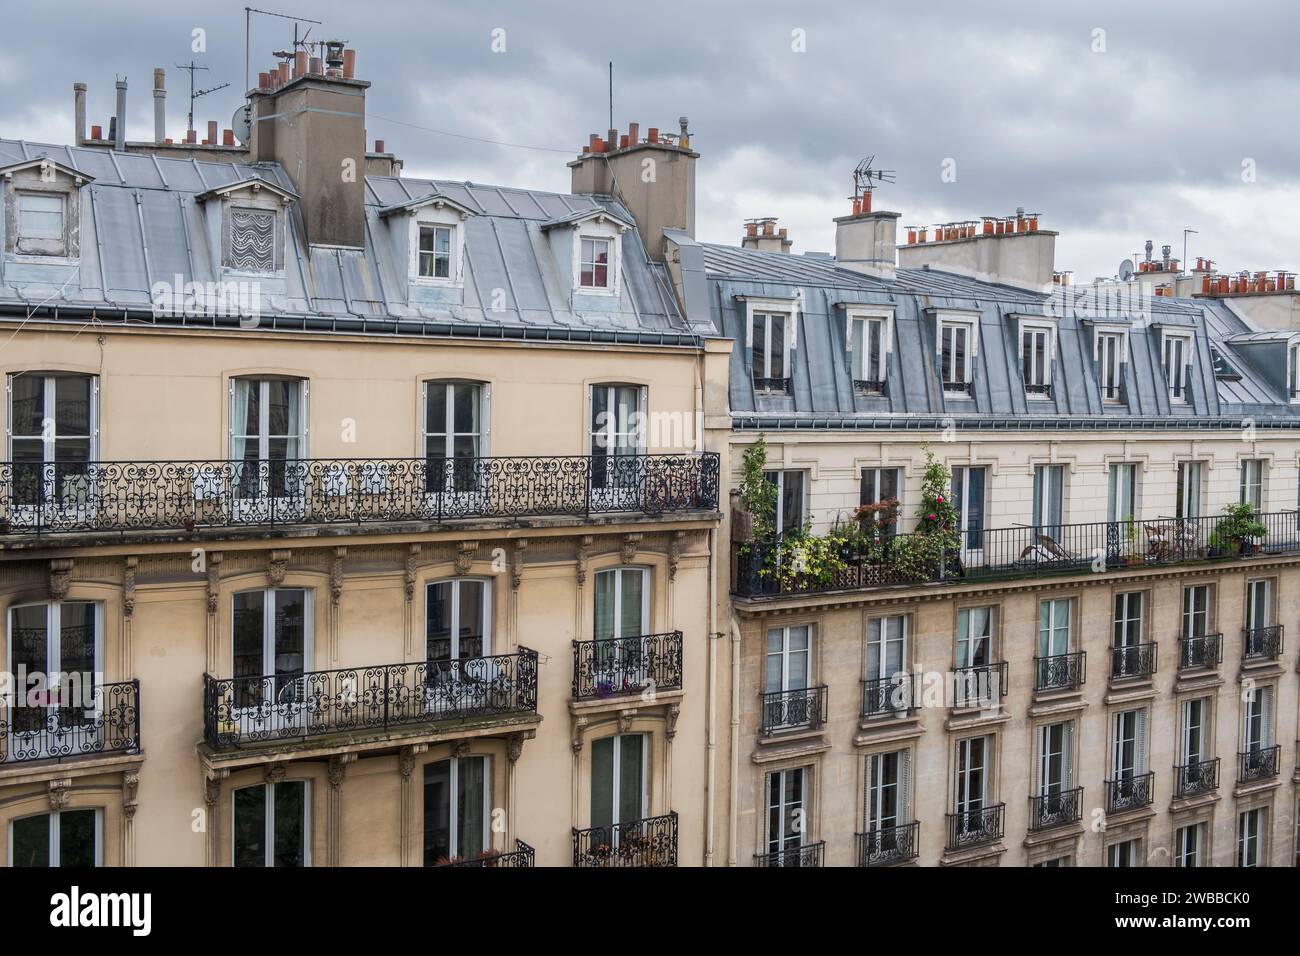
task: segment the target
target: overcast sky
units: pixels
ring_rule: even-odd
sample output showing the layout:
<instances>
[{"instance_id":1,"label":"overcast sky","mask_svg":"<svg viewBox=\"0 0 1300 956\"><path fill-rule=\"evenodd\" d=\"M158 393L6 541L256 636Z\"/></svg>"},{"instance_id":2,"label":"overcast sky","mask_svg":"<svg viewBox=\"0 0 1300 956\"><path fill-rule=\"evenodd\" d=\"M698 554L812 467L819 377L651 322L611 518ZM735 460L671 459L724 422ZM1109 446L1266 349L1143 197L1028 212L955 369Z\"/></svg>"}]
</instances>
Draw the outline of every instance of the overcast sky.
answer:
<instances>
[{"instance_id":1,"label":"overcast sky","mask_svg":"<svg viewBox=\"0 0 1300 956\"><path fill-rule=\"evenodd\" d=\"M697 234L704 240L737 243L745 217L775 215L788 227L797 251L833 249L833 217L847 213L853 165L872 152L898 179L877 192L876 207L898 210L905 225L1011 213L1018 205L1042 214L1043 227L1058 230L1057 268L1075 270L1077 280L1110 274L1148 238L1181 252L1184 227L1195 228L1188 254L1212 256L1226 270L1300 268L1294 237L1300 214L1300 137L1295 133L1297 4L1290 2L1216 4L1090 3L1078 13L1059 3L931 0L922 11L907 3L662 0L655 2L335 0L276 0L265 5L324 21L311 38L342 37L358 50L358 75L369 81L367 133L404 159L408 173L566 191L565 153L491 145L414 129L397 121L493 140L576 151L590 133L608 127L607 62L615 61L614 123L675 129L678 115L689 115L698 166ZM147 138L152 133L151 68L168 68L169 131L179 139L184 129L186 76L174 64L190 61L192 30L207 31L198 85L232 85L199 101L196 126L211 118L226 126L242 96L245 32L242 2L62 0L56 16L43 4L7 4L0 54L0 136L63 144L72 139L72 82L88 82L88 122L108 125L117 73L130 79L130 138ZM253 17L253 74L292 41L292 23ZM493 52L493 30L504 30L505 52ZM947 159L956 181L943 181Z\"/></svg>"}]
</instances>

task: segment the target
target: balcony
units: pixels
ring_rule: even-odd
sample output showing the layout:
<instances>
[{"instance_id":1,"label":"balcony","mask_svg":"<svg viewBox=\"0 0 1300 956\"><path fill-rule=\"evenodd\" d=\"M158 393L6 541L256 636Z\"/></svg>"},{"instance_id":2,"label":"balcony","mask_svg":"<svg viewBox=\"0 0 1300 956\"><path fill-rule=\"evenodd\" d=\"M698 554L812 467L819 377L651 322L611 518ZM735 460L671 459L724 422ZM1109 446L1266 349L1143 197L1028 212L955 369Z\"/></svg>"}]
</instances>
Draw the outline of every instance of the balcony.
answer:
<instances>
[{"instance_id":1,"label":"balcony","mask_svg":"<svg viewBox=\"0 0 1300 956\"><path fill-rule=\"evenodd\" d=\"M764 394L789 394L791 390L792 378L774 378L754 377L752 380L755 391Z\"/></svg>"},{"instance_id":2,"label":"balcony","mask_svg":"<svg viewBox=\"0 0 1300 956\"><path fill-rule=\"evenodd\" d=\"M1243 661L1262 661L1275 660L1281 657L1283 644L1283 625L1278 624L1266 627L1243 629Z\"/></svg>"},{"instance_id":3,"label":"balcony","mask_svg":"<svg viewBox=\"0 0 1300 956\"><path fill-rule=\"evenodd\" d=\"M782 554L782 542L754 542L735 545L733 591L743 598L853 590L910 587L938 582L963 583L1161 567L1197 562L1237 560L1241 556L1300 554L1300 517L1295 510L1256 515L1267 534L1235 547L1225 545L1214 533L1223 517L1107 522L962 531L963 549L923 567L899 557L910 535L898 534L879 544L865 545L848 538L836 544L829 559L802 574L776 573Z\"/></svg>"},{"instance_id":4,"label":"balcony","mask_svg":"<svg viewBox=\"0 0 1300 956\"><path fill-rule=\"evenodd\" d=\"M827 684L814 687L795 690L762 693L760 734L764 736L769 736L795 730L819 728L825 722L828 693Z\"/></svg>"},{"instance_id":5,"label":"balcony","mask_svg":"<svg viewBox=\"0 0 1300 956\"><path fill-rule=\"evenodd\" d=\"M454 859L436 864L434 868L535 868L535 849L521 840L516 840L514 851L502 851L488 852L466 859Z\"/></svg>"},{"instance_id":6,"label":"balcony","mask_svg":"<svg viewBox=\"0 0 1300 956\"><path fill-rule=\"evenodd\" d=\"M1111 648L1111 680L1149 680L1157 670L1157 644L1153 642L1121 647Z\"/></svg>"},{"instance_id":7,"label":"balcony","mask_svg":"<svg viewBox=\"0 0 1300 956\"><path fill-rule=\"evenodd\" d=\"M625 513L655 516L673 512L717 511L720 461L717 454L683 455L225 461L220 460L81 462L53 465L0 462L0 534L44 536L63 533L194 532L198 530L332 524L369 525L399 522L441 523L461 519L510 519L551 516L583 518L600 513Z\"/></svg>"},{"instance_id":8,"label":"balcony","mask_svg":"<svg viewBox=\"0 0 1300 956\"><path fill-rule=\"evenodd\" d=\"M900 672L890 677L866 679L862 681L862 696L861 715L863 719L887 716L902 717L912 712L917 706L917 698L918 687L915 674Z\"/></svg>"},{"instance_id":9,"label":"balcony","mask_svg":"<svg viewBox=\"0 0 1300 956\"><path fill-rule=\"evenodd\" d=\"M1040 692L1077 691L1086 680L1086 652L1081 652L1034 658L1035 676L1035 691Z\"/></svg>"},{"instance_id":10,"label":"balcony","mask_svg":"<svg viewBox=\"0 0 1300 956\"><path fill-rule=\"evenodd\" d=\"M990 664L955 668L953 680L953 707L957 709L970 708L990 708L996 705L1001 697L1007 696L1009 689L1008 663L1004 661Z\"/></svg>"},{"instance_id":11,"label":"balcony","mask_svg":"<svg viewBox=\"0 0 1300 956\"><path fill-rule=\"evenodd\" d=\"M9 699L25 694L22 688L15 687L13 694L0 694L0 765L43 760L58 760L93 754L134 754L140 752L140 690L138 681L92 685L87 699L75 673L62 690L41 691L49 705L8 707Z\"/></svg>"},{"instance_id":12,"label":"balcony","mask_svg":"<svg viewBox=\"0 0 1300 956\"><path fill-rule=\"evenodd\" d=\"M1004 836L1005 812L1005 804L999 803L990 806L947 814L947 842L946 849L951 852L988 844L998 841Z\"/></svg>"},{"instance_id":13,"label":"balcony","mask_svg":"<svg viewBox=\"0 0 1300 956\"><path fill-rule=\"evenodd\" d=\"M824 866L824 840L813 843L791 847L763 854L754 854L754 865L760 867L810 867L815 868Z\"/></svg>"},{"instance_id":14,"label":"balcony","mask_svg":"<svg viewBox=\"0 0 1300 956\"><path fill-rule=\"evenodd\" d=\"M973 381L943 381L941 384L944 395L961 396L968 398L973 398Z\"/></svg>"},{"instance_id":15,"label":"balcony","mask_svg":"<svg viewBox=\"0 0 1300 956\"><path fill-rule=\"evenodd\" d=\"M496 716L535 713L537 701L538 652L522 647L515 654L383 665L323 671L297 672L220 679L204 674L204 741L215 750L334 734L349 734Z\"/></svg>"},{"instance_id":16,"label":"balcony","mask_svg":"<svg viewBox=\"0 0 1300 956\"><path fill-rule=\"evenodd\" d=\"M857 848L857 866L862 867L880 867L896 865L916 859L919 854L919 820L910 823L876 829L856 834Z\"/></svg>"},{"instance_id":17,"label":"balcony","mask_svg":"<svg viewBox=\"0 0 1300 956\"><path fill-rule=\"evenodd\" d=\"M1082 814L1082 787L1029 797L1031 805L1029 829L1033 831L1041 831L1071 824L1080 821Z\"/></svg>"},{"instance_id":18,"label":"balcony","mask_svg":"<svg viewBox=\"0 0 1300 956\"><path fill-rule=\"evenodd\" d=\"M628 822L572 831L574 867L675 867L677 863L678 835L678 816L675 811L665 815Z\"/></svg>"},{"instance_id":19,"label":"balcony","mask_svg":"<svg viewBox=\"0 0 1300 956\"><path fill-rule=\"evenodd\" d=\"M1105 784L1106 792L1106 809L1108 813L1120 813L1148 806L1153 802L1153 790L1154 772L1148 772L1107 780Z\"/></svg>"},{"instance_id":20,"label":"balcony","mask_svg":"<svg viewBox=\"0 0 1300 956\"><path fill-rule=\"evenodd\" d=\"M871 380L855 379L853 384L856 393L864 395L882 397L888 395L887 386L886 380Z\"/></svg>"},{"instance_id":21,"label":"balcony","mask_svg":"<svg viewBox=\"0 0 1300 956\"><path fill-rule=\"evenodd\" d=\"M1175 766L1175 792L1177 797L1185 798L1213 792L1219 787L1219 757Z\"/></svg>"},{"instance_id":22,"label":"balcony","mask_svg":"<svg viewBox=\"0 0 1300 956\"><path fill-rule=\"evenodd\" d=\"M639 694L648 688L652 690L673 690L681 688L683 679L682 646L682 631L593 641L574 642L572 693L574 700L602 699L624 694Z\"/></svg>"},{"instance_id":23,"label":"balcony","mask_svg":"<svg viewBox=\"0 0 1300 956\"><path fill-rule=\"evenodd\" d=\"M1180 659L1179 666L1181 670L1214 669L1222 662L1223 650L1223 638L1221 632L1180 638Z\"/></svg>"},{"instance_id":24,"label":"balcony","mask_svg":"<svg viewBox=\"0 0 1300 956\"><path fill-rule=\"evenodd\" d=\"M1277 776L1279 772L1280 754L1280 744L1239 752L1239 763L1238 784L1244 784L1269 779Z\"/></svg>"}]
</instances>

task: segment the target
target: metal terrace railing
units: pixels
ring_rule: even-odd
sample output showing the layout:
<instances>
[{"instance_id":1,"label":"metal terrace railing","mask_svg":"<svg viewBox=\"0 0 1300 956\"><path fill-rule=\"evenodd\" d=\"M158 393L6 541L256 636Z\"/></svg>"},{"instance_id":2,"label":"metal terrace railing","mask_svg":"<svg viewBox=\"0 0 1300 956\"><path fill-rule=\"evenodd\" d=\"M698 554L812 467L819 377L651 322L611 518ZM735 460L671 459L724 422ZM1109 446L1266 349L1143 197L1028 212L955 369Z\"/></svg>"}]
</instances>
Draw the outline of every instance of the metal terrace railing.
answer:
<instances>
[{"instance_id":1,"label":"metal terrace railing","mask_svg":"<svg viewBox=\"0 0 1300 956\"><path fill-rule=\"evenodd\" d=\"M857 846L857 863L859 867L888 866L909 861L916 858L919 852L919 822L915 822L879 828L856 834Z\"/></svg>"},{"instance_id":2,"label":"metal terrace railing","mask_svg":"<svg viewBox=\"0 0 1300 956\"><path fill-rule=\"evenodd\" d=\"M572 831L574 867L632 867L636 868L675 867L677 863L679 819L675 811L665 815Z\"/></svg>"},{"instance_id":3,"label":"metal terrace railing","mask_svg":"<svg viewBox=\"0 0 1300 956\"><path fill-rule=\"evenodd\" d=\"M128 682L87 684L84 690L72 684L64 685L70 693L66 698L59 688L37 691L16 686L10 694L0 694L0 764L66 758L92 754L117 753L138 753L140 749L140 688L138 680ZM34 705L12 706L12 700L27 701L34 692L43 698Z\"/></svg>"},{"instance_id":4,"label":"metal terrace railing","mask_svg":"<svg viewBox=\"0 0 1300 956\"><path fill-rule=\"evenodd\" d=\"M719 455L703 454L383 459L103 461L87 462L0 462L0 535L195 530L211 528L420 521L441 522L458 519L551 516L585 517L595 513L662 513L718 509Z\"/></svg>"},{"instance_id":5,"label":"metal terrace railing","mask_svg":"<svg viewBox=\"0 0 1300 956\"><path fill-rule=\"evenodd\" d=\"M648 688L655 690L675 690L681 688L683 678L682 631L589 641L574 641L572 692L574 700L601 698L630 693L641 693Z\"/></svg>"},{"instance_id":6,"label":"metal terrace railing","mask_svg":"<svg viewBox=\"0 0 1300 956\"><path fill-rule=\"evenodd\" d=\"M451 859L433 864L435 868L535 868L535 849L521 840L516 839L514 851L489 851L472 857L461 859Z\"/></svg>"}]
</instances>

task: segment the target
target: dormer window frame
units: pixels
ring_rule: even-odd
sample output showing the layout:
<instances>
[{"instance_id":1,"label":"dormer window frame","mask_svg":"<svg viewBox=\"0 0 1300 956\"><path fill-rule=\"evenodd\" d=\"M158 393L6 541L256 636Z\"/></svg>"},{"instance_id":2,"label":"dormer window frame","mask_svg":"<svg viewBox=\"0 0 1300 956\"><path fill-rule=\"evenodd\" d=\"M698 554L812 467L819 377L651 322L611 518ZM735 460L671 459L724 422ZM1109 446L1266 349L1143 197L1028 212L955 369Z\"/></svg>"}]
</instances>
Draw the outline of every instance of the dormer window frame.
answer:
<instances>
[{"instance_id":1,"label":"dormer window frame","mask_svg":"<svg viewBox=\"0 0 1300 956\"><path fill-rule=\"evenodd\" d=\"M572 291L575 295L588 296L604 296L616 299L621 297L622 281L622 236L628 226L613 218L606 216L598 216L575 224L572 233ZM583 284L583 242L607 242L609 246L609 259L606 265L606 282L604 286Z\"/></svg>"},{"instance_id":2,"label":"dormer window frame","mask_svg":"<svg viewBox=\"0 0 1300 956\"><path fill-rule=\"evenodd\" d=\"M1300 338L1291 338L1287 343L1287 396L1289 404L1295 405L1300 403Z\"/></svg>"},{"instance_id":3,"label":"dormer window frame","mask_svg":"<svg viewBox=\"0 0 1300 956\"><path fill-rule=\"evenodd\" d=\"M288 209L296 197L291 193L262 180L254 178L209 191L195 198L202 203L214 198L220 199L220 270L223 277L253 280L284 278L286 274L288 219ZM273 230L270 269L242 268L234 264L234 240L235 216L237 212L273 215Z\"/></svg>"},{"instance_id":4,"label":"dormer window frame","mask_svg":"<svg viewBox=\"0 0 1300 956\"><path fill-rule=\"evenodd\" d=\"M973 397L974 378L979 354L980 328L980 314L975 312L947 310L935 310L936 351L935 355L936 369L939 374L941 389L948 394L963 394ZM950 339L949 350L954 353L961 346L960 355L953 355L953 376L945 377L944 360L945 338Z\"/></svg>"},{"instance_id":5,"label":"dormer window frame","mask_svg":"<svg viewBox=\"0 0 1300 956\"><path fill-rule=\"evenodd\" d=\"M432 203L412 210L409 219L409 236L408 279L414 285L436 287L461 288L464 283L464 252L466 211L447 203ZM437 229L449 229L448 244L448 276L421 275L422 250L421 245L422 235L426 229L432 230L434 238L433 263L437 263Z\"/></svg>"},{"instance_id":6,"label":"dormer window frame","mask_svg":"<svg viewBox=\"0 0 1300 956\"><path fill-rule=\"evenodd\" d=\"M885 391L888 375L889 357L893 350L894 312L892 308L846 306L846 351L850 361L850 376L855 390L871 394L879 394ZM878 326L878 353L873 360L871 346L873 326ZM856 342L862 342L861 355L855 347Z\"/></svg>"},{"instance_id":7,"label":"dormer window frame","mask_svg":"<svg viewBox=\"0 0 1300 956\"><path fill-rule=\"evenodd\" d=\"M1101 399L1104 404L1123 404L1123 369L1128 363L1128 327L1121 325L1097 324L1093 331L1093 357ZM1117 344L1114 373L1115 381L1108 381L1102 346L1105 337L1115 340Z\"/></svg>"},{"instance_id":8,"label":"dormer window frame","mask_svg":"<svg viewBox=\"0 0 1300 956\"><path fill-rule=\"evenodd\" d=\"M0 183L3 187L4 255L13 262L64 265L78 265L80 258L80 204L81 188L93 181L92 177L44 157L40 157L0 169ZM28 197L50 198L55 196L61 200L59 236L37 235L24 235L22 227L23 217L22 200Z\"/></svg>"},{"instance_id":9,"label":"dormer window frame","mask_svg":"<svg viewBox=\"0 0 1300 956\"><path fill-rule=\"evenodd\" d=\"M1057 327L1054 321L1034 317L1019 317L1017 332L1017 354L1021 371L1022 383L1025 389L1027 399L1031 401L1050 401L1052 397L1053 376L1057 339ZM1038 349L1035 340L1041 340L1043 345L1042 364L1040 369L1037 362L1031 362L1026 348Z\"/></svg>"},{"instance_id":10,"label":"dormer window frame","mask_svg":"<svg viewBox=\"0 0 1300 956\"><path fill-rule=\"evenodd\" d=\"M794 357L797 346L797 319L801 303L795 298L739 297L745 306L745 334L746 364L754 389L761 394L788 394L792 386ZM781 332L782 352L779 369L773 368L772 331L775 326L773 318L781 319ZM755 353L755 321L761 321L764 329L764 348L762 357Z\"/></svg>"},{"instance_id":11,"label":"dormer window frame","mask_svg":"<svg viewBox=\"0 0 1300 956\"><path fill-rule=\"evenodd\" d=\"M1193 331L1189 329L1161 329L1161 366L1165 375L1170 404L1180 406L1189 404L1188 392L1190 385L1189 366L1193 363L1195 355L1195 336ZM1183 360L1171 369L1170 364L1171 354L1176 357L1181 353ZM1182 349L1175 348L1181 344Z\"/></svg>"}]
</instances>

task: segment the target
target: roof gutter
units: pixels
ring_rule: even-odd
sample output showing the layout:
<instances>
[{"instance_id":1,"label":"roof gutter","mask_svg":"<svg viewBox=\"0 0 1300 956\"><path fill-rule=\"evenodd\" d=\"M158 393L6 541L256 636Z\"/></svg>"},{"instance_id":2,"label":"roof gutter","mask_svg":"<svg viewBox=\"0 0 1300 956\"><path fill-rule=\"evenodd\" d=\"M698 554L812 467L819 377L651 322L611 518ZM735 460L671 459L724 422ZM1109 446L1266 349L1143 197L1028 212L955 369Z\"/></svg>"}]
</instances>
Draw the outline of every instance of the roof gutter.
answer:
<instances>
[{"instance_id":1,"label":"roof gutter","mask_svg":"<svg viewBox=\"0 0 1300 956\"><path fill-rule=\"evenodd\" d=\"M800 430L835 431L943 431L949 429L972 431L990 430L1011 431L1076 430L1222 430L1241 431L1247 424L1242 418L1166 417L1050 417L1018 418L983 416L960 417L950 416L929 416L849 419L841 418L795 418L735 416L731 422L734 431L777 431ZM1256 428L1277 429L1300 429L1300 415L1294 419L1250 417L1248 424Z\"/></svg>"}]
</instances>

